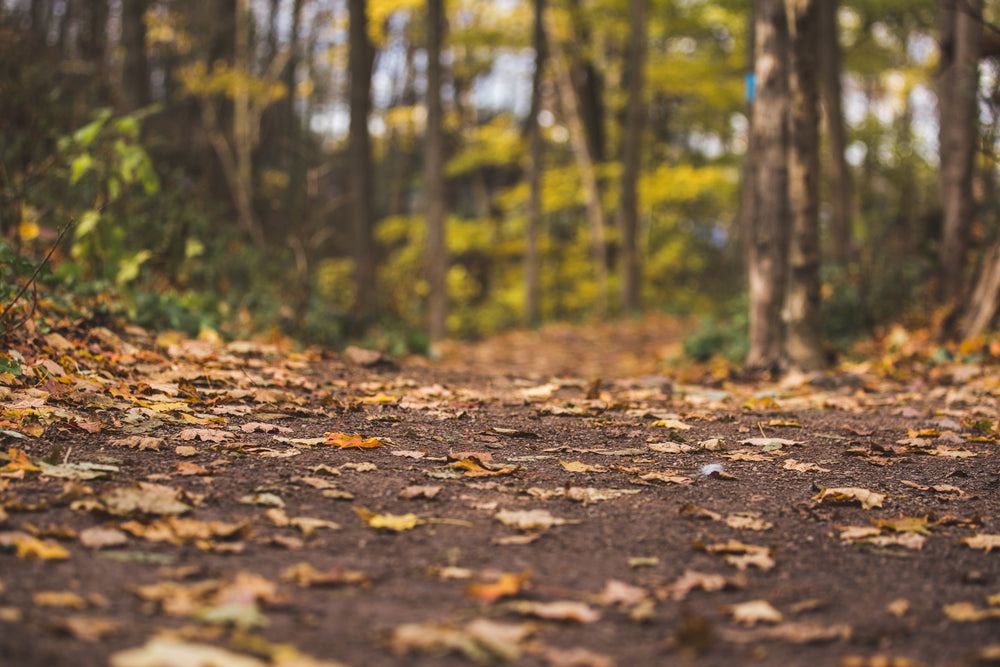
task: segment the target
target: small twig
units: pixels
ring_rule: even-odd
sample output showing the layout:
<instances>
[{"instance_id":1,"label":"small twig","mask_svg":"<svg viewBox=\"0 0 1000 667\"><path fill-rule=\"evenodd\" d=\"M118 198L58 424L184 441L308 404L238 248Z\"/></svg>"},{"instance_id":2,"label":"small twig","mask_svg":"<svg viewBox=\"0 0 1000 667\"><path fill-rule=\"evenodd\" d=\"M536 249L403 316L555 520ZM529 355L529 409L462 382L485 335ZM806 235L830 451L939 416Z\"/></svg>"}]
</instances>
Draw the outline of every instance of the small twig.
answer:
<instances>
[{"instance_id":1,"label":"small twig","mask_svg":"<svg viewBox=\"0 0 1000 667\"><path fill-rule=\"evenodd\" d=\"M9 313L19 301L29 286L33 286L39 273L43 266L48 263L52 255L63 239L68 231L76 225L77 219L73 218L61 229L52 245L43 259L37 266L29 279L19 290L12 300L0 314L0 323L7 319ZM27 318L19 323L13 328L20 326Z\"/></svg>"},{"instance_id":2,"label":"small twig","mask_svg":"<svg viewBox=\"0 0 1000 667\"><path fill-rule=\"evenodd\" d=\"M766 438L767 437L764 431L763 430L762 425L760 421L757 422L758 429L759 429L762 436L762 437Z\"/></svg>"},{"instance_id":3,"label":"small twig","mask_svg":"<svg viewBox=\"0 0 1000 667\"><path fill-rule=\"evenodd\" d=\"M65 465L68 463L71 452L73 447L69 446L64 454L62 464Z\"/></svg>"}]
</instances>

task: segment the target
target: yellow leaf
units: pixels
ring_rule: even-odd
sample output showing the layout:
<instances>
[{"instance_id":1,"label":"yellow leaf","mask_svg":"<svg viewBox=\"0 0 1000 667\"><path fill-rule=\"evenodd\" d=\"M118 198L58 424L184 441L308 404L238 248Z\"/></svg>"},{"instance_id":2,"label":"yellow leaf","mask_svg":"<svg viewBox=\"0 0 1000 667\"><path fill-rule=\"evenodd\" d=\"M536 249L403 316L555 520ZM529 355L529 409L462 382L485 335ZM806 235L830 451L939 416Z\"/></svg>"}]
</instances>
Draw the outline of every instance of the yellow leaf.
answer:
<instances>
[{"instance_id":1,"label":"yellow leaf","mask_svg":"<svg viewBox=\"0 0 1000 667\"><path fill-rule=\"evenodd\" d=\"M354 507L355 511L371 528L389 530L398 532L411 529L425 522L416 515L411 513L402 515L384 514L375 514L362 507Z\"/></svg>"},{"instance_id":2,"label":"yellow leaf","mask_svg":"<svg viewBox=\"0 0 1000 667\"><path fill-rule=\"evenodd\" d=\"M33 602L35 606L44 607L57 607L81 609L85 609L87 605L86 601L79 595L70 591L38 591L32 594Z\"/></svg>"},{"instance_id":3,"label":"yellow leaf","mask_svg":"<svg viewBox=\"0 0 1000 667\"><path fill-rule=\"evenodd\" d=\"M48 540L43 541L33 537L25 535L23 536L19 535L14 538L17 557L23 559L56 560L60 560L67 559L70 555L67 549L61 545L52 541Z\"/></svg>"},{"instance_id":4,"label":"yellow leaf","mask_svg":"<svg viewBox=\"0 0 1000 667\"><path fill-rule=\"evenodd\" d=\"M600 466L594 466L577 461L568 463L560 459L559 462L569 472L583 473L600 472L606 472L606 469Z\"/></svg>"},{"instance_id":5,"label":"yellow leaf","mask_svg":"<svg viewBox=\"0 0 1000 667\"><path fill-rule=\"evenodd\" d=\"M811 499L820 502L827 500L839 502L859 501L864 509L869 509L882 507L885 495L862 488L854 487L842 487L840 488L824 488Z\"/></svg>"}]
</instances>

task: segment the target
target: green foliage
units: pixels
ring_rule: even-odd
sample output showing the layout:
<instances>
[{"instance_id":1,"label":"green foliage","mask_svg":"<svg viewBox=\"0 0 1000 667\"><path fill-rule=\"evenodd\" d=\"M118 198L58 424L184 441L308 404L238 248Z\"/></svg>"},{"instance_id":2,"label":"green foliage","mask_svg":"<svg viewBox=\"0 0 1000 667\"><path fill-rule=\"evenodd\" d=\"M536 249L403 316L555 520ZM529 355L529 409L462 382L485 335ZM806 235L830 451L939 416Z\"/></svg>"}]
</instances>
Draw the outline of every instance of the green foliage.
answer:
<instances>
[{"instance_id":1,"label":"green foliage","mask_svg":"<svg viewBox=\"0 0 1000 667\"><path fill-rule=\"evenodd\" d=\"M706 362L717 356L735 364L742 364L746 357L749 347L748 333L749 325L745 300L739 300L738 307L730 307L728 315L703 318L697 329L684 340L684 352L687 357L699 362Z\"/></svg>"}]
</instances>

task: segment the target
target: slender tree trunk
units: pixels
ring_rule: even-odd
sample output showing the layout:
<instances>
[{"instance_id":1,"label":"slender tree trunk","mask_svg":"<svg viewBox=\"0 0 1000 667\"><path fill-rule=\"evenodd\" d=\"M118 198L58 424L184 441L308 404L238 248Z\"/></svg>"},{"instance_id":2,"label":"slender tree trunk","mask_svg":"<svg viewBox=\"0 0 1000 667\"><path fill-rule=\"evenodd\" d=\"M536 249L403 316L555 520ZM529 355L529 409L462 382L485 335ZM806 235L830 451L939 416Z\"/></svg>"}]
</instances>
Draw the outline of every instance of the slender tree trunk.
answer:
<instances>
[{"instance_id":1,"label":"slender tree trunk","mask_svg":"<svg viewBox=\"0 0 1000 667\"><path fill-rule=\"evenodd\" d=\"M820 254L818 221L819 136L818 87L815 79L818 0L784 0L789 30L789 70L790 114L788 168L791 227L788 280L784 312L786 361L792 366L804 371L818 370L824 366L820 326Z\"/></svg>"},{"instance_id":2,"label":"slender tree trunk","mask_svg":"<svg viewBox=\"0 0 1000 667\"><path fill-rule=\"evenodd\" d=\"M968 0L959 4L954 0L941 0L941 69L939 74L940 144L940 188L943 211L943 224L940 250L941 274L941 296L943 300L951 300L957 297L963 285L969 232L974 211L973 176L978 130L978 65L982 40L982 0Z\"/></svg>"},{"instance_id":3,"label":"slender tree trunk","mask_svg":"<svg viewBox=\"0 0 1000 667\"><path fill-rule=\"evenodd\" d=\"M607 314L608 277L608 266L606 245L604 232L605 220L593 158L586 136L584 126L573 90L568 63L561 45L551 32L548 40L553 48L553 64L555 71L561 100L569 131L570 141L579 171L586 200L586 210L590 230L591 244L597 293L595 305L595 315L600 320L605 319Z\"/></svg>"},{"instance_id":4,"label":"slender tree trunk","mask_svg":"<svg viewBox=\"0 0 1000 667\"><path fill-rule=\"evenodd\" d=\"M852 213L852 190L851 177L846 158L846 133L842 106L841 59L837 18L838 0L820 0L818 4L818 36L816 41L818 45L822 101L829 152L828 169L832 215L831 230L833 256L837 263L843 265L847 263L851 241Z\"/></svg>"},{"instance_id":5,"label":"slender tree trunk","mask_svg":"<svg viewBox=\"0 0 1000 667\"><path fill-rule=\"evenodd\" d=\"M756 25L755 42L755 70L756 90L752 124L759 146L755 179L755 200L749 242L750 334L747 367L776 370L783 366L784 335L782 317L786 281L789 222L787 195L788 184L786 119L788 106L787 73L787 24L782 0L755 0Z\"/></svg>"},{"instance_id":6,"label":"slender tree trunk","mask_svg":"<svg viewBox=\"0 0 1000 667\"><path fill-rule=\"evenodd\" d=\"M534 0L533 46L535 53L535 67L532 80L531 105L527 122L529 142L528 169L529 197L526 215L525 295L525 315L526 323L530 328L538 325L540 316L539 299L539 277L538 239L541 220L541 190L543 142L538 122L542 101L542 90L546 52L545 26L544 22L545 0Z\"/></svg>"},{"instance_id":7,"label":"slender tree trunk","mask_svg":"<svg viewBox=\"0 0 1000 667\"><path fill-rule=\"evenodd\" d=\"M358 330L362 330L369 324L374 312L375 287L373 221L373 191L370 143L368 124L371 102L371 81L374 49L369 40L366 14L367 0L349 0L350 23L349 30L350 49L349 56L350 86L349 175L352 204L352 219L354 271L356 293L353 316Z\"/></svg>"},{"instance_id":8,"label":"slender tree trunk","mask_svg":"<svg viewBox=\"0 0 1000 667\"><path fill-rule=\"evenodd\" d=\"M568 0L568 9L573 38L570 43L563 45L563 52L568 55L567 64L580 120L588 146L592 161L601 163L605 154L605 110L603 102L603 80L593 58L587 51L593 44L592 35L585 18L581 0Z\"/></svg>"},{"instance_id":9,"label":"slender tree trunk","mask_svg":"<svg viewBox=\"0 0 1000 667\"><path fill-rule=\"evenodd\" d=\"M741 189L736 221L740 252L745 265L749 265L752 225L755 213L757 155L759 151L759 141L753 126L753 104L756 94L755 62L756 28L756 11L755 4L751 3L747 22L746 71L745 92L747 105L746 112L748 125L747 132L747 144L741 167Z\"/></svg>"},{"instance_id":10,"label":"slender tree trunk","mask_svg":"<svg viewBox=\"0 0 1000 667\"><path fill-rule=\"evenodd\" d=\"M427 119L424 198L427 232L426 263L428 286L428 335L432 343L443 340L446 336L447 299L446 278L448 261L445 234L446 214L444 184L444 154L443 111L441 95L442 77L441 51L443 46L445 25L443 0L427 0L427 91L426 95Z\"/></svg>"},{"instance_id":11,"label":"slender tree trunk","mask_svg":"<svg viewBox=\"0 0 1000 667\"><path fill-rule=\"evenodd\" d=\"M638 189L643 131L645 126L644 80L646 53L646 24L647 0L630 0L630 23L628 53L628 96L624 134L621 208L619 217L621 254L622 310L627 313L637 310L640 306L641 273L637 249L637 236L639 212Z\"/></svg>"},{"instance_id":12,"label":"slender tree trunk","mask_svg":"<svg viewBox=\"0 0 1000 667\"><path fill-rule=\"evenodd\" d=\"M122 4L122 34L121 41L124 52L123 85L123 98L124 106L127 111L133 111L149 104L151 100L149 66L145 51L146 31L144 16L148 7L148 0L131 0Z\"/></svg>"}]
</instances>

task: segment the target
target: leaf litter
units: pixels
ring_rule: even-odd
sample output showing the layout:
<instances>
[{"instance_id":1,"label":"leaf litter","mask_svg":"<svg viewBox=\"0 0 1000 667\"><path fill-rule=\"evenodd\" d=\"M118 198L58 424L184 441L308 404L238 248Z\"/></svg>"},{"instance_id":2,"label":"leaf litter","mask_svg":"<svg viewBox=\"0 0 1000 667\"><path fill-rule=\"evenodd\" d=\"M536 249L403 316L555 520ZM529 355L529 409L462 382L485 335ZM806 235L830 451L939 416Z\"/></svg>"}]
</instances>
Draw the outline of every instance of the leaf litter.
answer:
<instances>
[{"instance_id":1,"label":"leaf litter","mask_svg":"<svg viewBox=\"0 0 1000 667\"><path fill-rule=\"evenodd\" d=\"M654 664L691 650L694 664L743 664L753 647L754 664L776 665L841 656L844 665L886 638L895 652L949 665L969 655L990 656L1000 603L992 595L1000 543L995 485L997 374L983 366L941 385L949 369L900 358L892 375L869 363L839 371L861 380L832 384L819 379L764 386L698 375L691 369L624 378L602 370L603 380L485 368L493 377L422 365L365 363L268 344L186 340L69 326L20 348L22 375L1 374L0 555L4 563L0 602L0 649L26 665L57 664L42 658L45 642L64 642L79 664L143 665L178 659L224 665L423 664L440 659L480 662L533 660L555 664ZM936 621L923 614L930 603L939 611Z\"/></svg>"}]
</instances>

